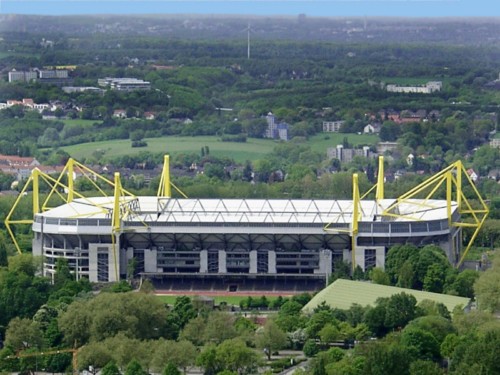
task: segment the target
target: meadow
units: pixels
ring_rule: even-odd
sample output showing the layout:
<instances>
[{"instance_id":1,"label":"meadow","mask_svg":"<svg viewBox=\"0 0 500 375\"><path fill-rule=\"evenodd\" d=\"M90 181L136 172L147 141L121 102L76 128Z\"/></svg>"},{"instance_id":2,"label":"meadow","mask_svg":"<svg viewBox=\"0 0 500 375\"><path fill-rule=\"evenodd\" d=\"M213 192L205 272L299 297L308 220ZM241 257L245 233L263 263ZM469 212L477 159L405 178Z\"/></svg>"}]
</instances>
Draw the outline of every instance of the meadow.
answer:
<instances>
[{"instance_id":1,"label":"meadow","mask_svg":"<svg viewBox=\"0 0 500 375\"><path fill-rule=\"evenodd\" d=\"M104 159L110 159L121 156L137 154L144 151L174 155L181 153L199 153L202 147L208 146L212 155L219 157L228 157L233 159L237 162L242 163L248 160L252 161L264 158L267 154L271 153L278 141L267 139L248 138L246 143L228 142L222 142L217 136L202 136L192 137L171 136L158 138L146 138L147 147L131 148L131 140L118 140L94 142L62 147L62 149L78 160L82 160L93 157L96 153L101 153ZM351 145L377 144L378 140L376 135L328 133L330 134L319 134L312 137L306 142L314 152L326 153L327 147L334 147L346 138ZM83 121L81 120L64 120L68 121Z\"/></svg>"}]
</instances>

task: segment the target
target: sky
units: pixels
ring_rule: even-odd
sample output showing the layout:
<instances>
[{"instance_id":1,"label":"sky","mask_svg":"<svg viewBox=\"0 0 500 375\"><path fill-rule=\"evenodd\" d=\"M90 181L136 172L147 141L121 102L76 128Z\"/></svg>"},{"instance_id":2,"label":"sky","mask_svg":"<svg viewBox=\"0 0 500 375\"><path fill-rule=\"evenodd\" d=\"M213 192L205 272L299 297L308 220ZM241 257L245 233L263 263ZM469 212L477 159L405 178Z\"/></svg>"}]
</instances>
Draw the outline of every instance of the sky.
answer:
<instances>
[{"instance_id":1,"label":"sky","mask_svg":"<svg viewBox=\"0 0 500 375\"><path fill-rule=\"evenodd\" d=\"M237 0L214 1L210 0L185 1L181 0L104 0L100 1L86 0L0 0L0 14L74 15L85 14L193 14L210 15L215 14L238 15L268 15L272 16L305 14L309 16L322 16L335 17L354 16L367 17L374 16L409 17L500 17L500 11L499 0L344 0L259 0L255 1Z\"/></svg>"}]
</instances>

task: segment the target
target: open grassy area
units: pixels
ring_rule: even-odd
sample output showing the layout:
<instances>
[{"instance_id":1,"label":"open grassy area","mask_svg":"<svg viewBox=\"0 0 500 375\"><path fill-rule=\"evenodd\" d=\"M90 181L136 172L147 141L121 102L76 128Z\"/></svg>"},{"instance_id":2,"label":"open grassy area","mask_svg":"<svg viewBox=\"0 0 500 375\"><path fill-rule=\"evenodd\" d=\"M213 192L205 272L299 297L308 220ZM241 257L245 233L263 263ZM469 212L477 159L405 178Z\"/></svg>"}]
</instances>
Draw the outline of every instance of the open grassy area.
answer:
<instances>
[{"instance_id":1,"label":"open grassy area","mask_svg":"<svg viewBox=\"0 0 500 375\"><path fill-rule=\"evenodd\" d=\"M97 151L104 152L104 158L112 158L120 156L136 154L143 151L155 153L166 153L173 155L180 153L199 153L202 147L208 146L212 155L220 157L225 156L232 158L237 162L261 159L271 152L276 144L276 140L248 138L247 142L243 143L231 142L222 142L215 136L183 137L172 136L150 139L146 139L148 146L140 148L131 148L131 140L117 140L88 143L61 147L73 157L78 160L91 157ZM355 134L325 133L314 136L307 142L314 151L325 153L328 147L334 147L340 144L346 136L349 143L356 145L363 144L376 144L379 137L375 135ZM69 123L73 121L87 121L81 124L89 124L87 120L63 120Z\"/></svg>"},{"instance_id":2,"label":"open grassy area","mask_svg":"<svg viewBox=\"0 0 500 375\"><path fill-rule=\"evenodd\" d=\"M444 83L449 83L452 79L445 77L446 78L440 77L427 77L422 78L406 77L383 77L378 80L385 82L387 84L397 84L402 86L409 85L423 85L430 81L440 81Z\"/></svg>"},{"instance_id":3,"label":"open grassy area","mask_svg":"<svg viewBox=\"0 0 500 375\"><path fill-rule=\"evenodd\" d=\"M239 305L241 301L247 299L247 296L236 295L232 296L219 296L209 297L213 298L216 304L221 304L219 303L224 302L230 305ZM157 297L161 299L162 302L170 304L174 304L176 299L180 296L177 295L157 295ZM267 301L272 301L276 300L279 296L266 296ZM261 296L252 296L252 298L258 299Z\"/></svg>"},{"instance_id":4,"label":"open grassy area","mask_svg":"<svg viewBox=\"0 0 500 375\"><path fill-rule=\"evenodd\" d=\"M61 119L62 122L69 125L79 125L83 127L86 127L93 126L94 123L101 123L102 121L91 120L79 119Z\"/></svg>"},{"instance_id":5,"label":"open grassy area","mask_svg":"<svg viewBox=\"0 0 500 375\"><path fill-rule=\"evenodd\" d=\"M271 140L257 139L248 139L247 143L226 142L222 142L216 136L182 137L173 136L150 139L145 139L148 145L147 147L135 148L131 148L131 140L118 140L88 143L64 147L62 148L73 157L78 160L89 157L96 151L104 151L104 158L111 158L119 156L136 154L143 151L155 153L164 153L172 155L180 153L199 153L202 147L207 146L210 148L210 153L215 156L226 156L232 158L238 162L243 162L246 160L253 160L262 158L274 148L275 142Z\"/></svg>"}]
</instances>

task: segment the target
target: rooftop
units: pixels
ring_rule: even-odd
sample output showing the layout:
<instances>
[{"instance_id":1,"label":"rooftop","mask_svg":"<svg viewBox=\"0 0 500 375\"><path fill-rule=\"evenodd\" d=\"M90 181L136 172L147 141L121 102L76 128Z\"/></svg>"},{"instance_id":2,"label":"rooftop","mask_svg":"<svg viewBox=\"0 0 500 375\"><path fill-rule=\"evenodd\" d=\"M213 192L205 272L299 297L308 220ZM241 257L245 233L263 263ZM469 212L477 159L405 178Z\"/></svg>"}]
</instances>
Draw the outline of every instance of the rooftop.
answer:
<instances>
[{"instance_id":1,"label":"rooftop","mask_svg":"<svg viewBox=\"0 0 500 375\"><path fill-rule=\"evenodd\" d=\"M215 223L220 222L243 223L283 223L326 224L330 223L347 224L352 223L353 204L351 200L341 200L271 199L193 199L159 198L155 196L143 196L139 197L122 197L121 205L132 204L135 208L133 214L127 220L166 222L196 222ZM110 218L109 214L113 208L114 197L93 197L76 199L72 202L51 209L41 214L46 217L63 218ZM445 200L427 200L424 208L421 200L410 200L398 206L400 216L390 220L399 221L441 220L447 218L447 206ZM361 212L359 221L366 222L379 222L384 219L380 216L384 210L394 203L394 199L385 199L378 202L374 200L361 200ZM456 203L452 201L452 211L456 211Z\"/></svg>"},{"instance_id":2,"label":"rooftop","mask_svg":"<svg viewBox=\"0 0 500 375\"><path fill-rule=\"evenodd\" d=\"M311 301L304 306L303 310L309 312L313 310L324 301L332 308L344 309L348 309L354 304L358 304L362 306L374 306L377 299L382 297L385 298L402 292L413 295L419 303L424 300L428 300L443 303L451 313L459 305L466 307L469 305L471 299L462 297L416 290L376 284L368 282L338 279L313 297Z\"/></svg>"}]
</instances>

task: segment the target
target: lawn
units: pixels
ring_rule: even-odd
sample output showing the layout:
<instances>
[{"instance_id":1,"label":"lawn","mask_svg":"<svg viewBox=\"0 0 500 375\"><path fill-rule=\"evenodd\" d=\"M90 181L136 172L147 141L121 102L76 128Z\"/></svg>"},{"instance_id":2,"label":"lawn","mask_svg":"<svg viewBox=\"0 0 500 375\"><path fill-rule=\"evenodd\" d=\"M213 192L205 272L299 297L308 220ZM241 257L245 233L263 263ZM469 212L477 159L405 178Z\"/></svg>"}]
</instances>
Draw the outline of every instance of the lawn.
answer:
<instances>
[{"instance_id":1,"label":"lawn","mask_svg":"<svg viewBox=\"0 0 500 375\"><path fill-rule=\"evenodd\" d=\"M387 84L397 84L401 86L426 85L425 84L430 81L442 81L443 83L447 83L451 81L451 79L446 77L445 78L441 77L416 78L410 77L383 77L378 80L385 82Z\"/></svg>"},{"instance_id":2,"label":"lawn","mask_svg":"<svg viewBox=\"0 0 500 375\"><path fill-rule=\"evenodd\" d=\"M119 156L135 154L144 151L155 153L162 153L173 155L180 153L199 153L202 147L208 146L212 155L220 157L225 156L232 158L238 162L243 162L247 160L254 160L263 158L266 154L270 153L274 147L275 142L271 140L257 139L249 138L246 143L226 142L222 142L215 136L183 137L172 136L149 139L145 139L148 145L147 147L135 148L131 148L131 140L118 140L97 142L61 147L73 157L78 160L89 157L96 151L104 151L104 158L113 158Z\"/></svg>"},{"instance_id":3,"label":"lawn","mask_svg":"<svg viewBox=\"0 0 500 375\"><path fill-rule=\"evenodd\" d=\"M271 152L276 144L276 140L248 138L246 143L228 142L222 142L215 136L183 137L171 136L158 138L146 139L148 146L141 148L132 148L130 140L118 140L95 142L62 147L67 152L74 158L78 160L92 157L96 151L104 152L104 158L113 158L118 156L131 155L144 151L174 155L180 153L199 153L202 147L208 146L212 155L220 157L225 156L229 157L240 163L245 161L261 159ZM365 144L375 144L379 141L378 136L361 134L322 133L312 137L306 142L316 152L326 153L327 148L341 144L346 136L349 143L354 145ZM86 120L63 120L68 123Z\"/></svg>"},{"instance_id":4,"label":"lawn","mask_svg":"<svg viewBox=\"0 0 500 375\"><path fill-rule=\"evenodd\" d=\"M79 119L61 119L60 122L61 120L64 124L73 125L79 125L83 127L86 127L93 126L94 123L101 123L102 121L91 120Z\"/></svg>"}]
</instances>

